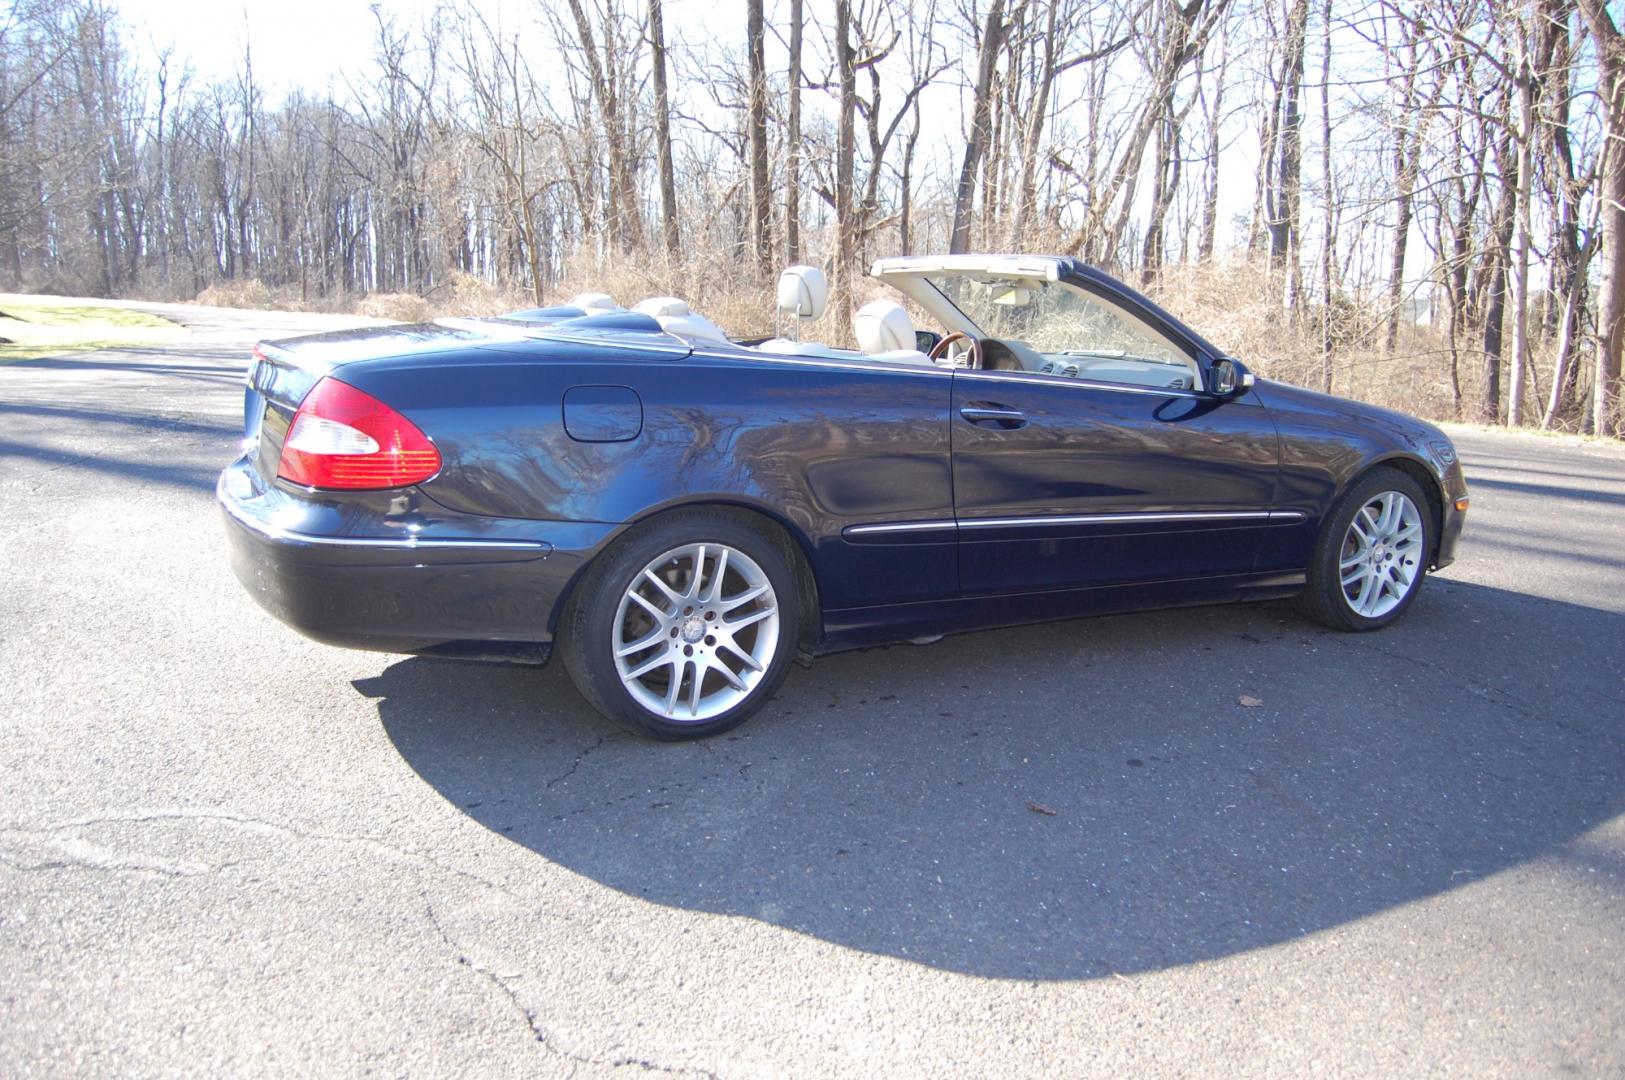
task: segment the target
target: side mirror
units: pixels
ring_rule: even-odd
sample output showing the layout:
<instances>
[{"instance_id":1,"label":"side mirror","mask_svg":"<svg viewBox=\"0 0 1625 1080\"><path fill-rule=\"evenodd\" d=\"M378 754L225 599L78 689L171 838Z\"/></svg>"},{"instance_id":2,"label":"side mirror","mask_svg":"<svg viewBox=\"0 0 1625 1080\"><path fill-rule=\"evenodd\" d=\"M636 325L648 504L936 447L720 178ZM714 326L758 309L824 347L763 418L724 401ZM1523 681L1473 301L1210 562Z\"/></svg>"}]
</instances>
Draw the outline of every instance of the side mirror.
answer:
<instances>
[{"instance_id":1,"label":"side mirror","mask_svg":"<svg viewBox=\"0 0 1625 1080\"><path fill-rule=\"evenodd\" d=\"M1223 398L1233 398L1245 393L1253 387L1255 380L1253 374L1238 360L1228 357L1221 357L1212 363L1209 373L1209 389L1213 395Z\"/></svg>"},{"instance_id":2,"label":"side mirror","mask_svg":"<svg viewBox=\"0 0 1625 1080\"><path fill-rule=\"evenodd\" d=\"M915 329L916 350L929 355L942 339L942 335L929 330Z\"/></svg>"}]
</instances>

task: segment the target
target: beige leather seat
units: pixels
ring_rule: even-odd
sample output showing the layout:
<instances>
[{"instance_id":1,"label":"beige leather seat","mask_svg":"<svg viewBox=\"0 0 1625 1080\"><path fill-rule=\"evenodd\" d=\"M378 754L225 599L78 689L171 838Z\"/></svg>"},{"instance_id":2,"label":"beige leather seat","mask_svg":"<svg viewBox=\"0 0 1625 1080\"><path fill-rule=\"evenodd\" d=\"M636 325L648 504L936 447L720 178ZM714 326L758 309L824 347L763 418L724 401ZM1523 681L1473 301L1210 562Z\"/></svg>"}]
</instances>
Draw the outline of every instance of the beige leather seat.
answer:
<instances>
[{"instance_id":1,"label":"beige leather seat","mask_svg":"<svg viewBox=\"0 0 1625 1080\"><path fill-rule=\"evenodd\" d=\"M782 355L839 358L851 359L855 354L815 342L799 341L799 324L819 319L826 311L829 289L827 279L820 269L805 264L788 267L781 275L778 282L776 309L779 317L787 317L791 320L792 336L772 338L756 346L760 351Z\"/></svg>"},{"instance_id":2,"label":"beige leather seat","mask_svg":"<svg viewBox=\"0 0 1625 1080\"><path fill-rule=\"evenodd\" d=\"M874 300L860 308L853 316L854 333L863 354L869 358L888 362L932 366L931 358L916 348L915 330L912 321L902 306L889 300Z\"/></svg>"},{"instance_id":3,"label":"beige leather seat","mask_svg":"<svg viewBox=\"0 0 1625 1080\"><path fill-rule=\"evenodd\" d=\"M707 318L693 311L685 301L675 297L653 297L640 302L631 309L635 312L653 317L664 332L681 337L725 343L727 339L724 332Z\"/></svg>"},{"instance_id":4,"label":"beige leather seat","mask_svg":"<svg viewBox=\"0 0 1625 1080\"><path fill-rule=\"evenodd\" d=\"M623 310L610 295L602 292L590 292L576 295L567 302L568 306L579 308L589 315L603 314Z\"/></svg>"}]
</instances>

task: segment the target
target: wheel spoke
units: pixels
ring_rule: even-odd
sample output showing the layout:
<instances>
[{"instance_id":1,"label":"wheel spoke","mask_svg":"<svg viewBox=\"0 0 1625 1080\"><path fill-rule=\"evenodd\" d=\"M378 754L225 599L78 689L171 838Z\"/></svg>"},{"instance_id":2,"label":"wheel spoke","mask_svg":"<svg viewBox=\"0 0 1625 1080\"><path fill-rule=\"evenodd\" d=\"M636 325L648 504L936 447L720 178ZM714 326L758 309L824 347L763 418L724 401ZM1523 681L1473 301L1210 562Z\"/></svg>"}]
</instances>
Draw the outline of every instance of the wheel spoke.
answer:
<instances>
[{"instance_id":1,"label":"wheel spoke","mask_svg":"<svg viewBox=\"0 0 1625 1080\"><path fill-rule=\"evenodd\" d=\"M654 630L637 640L617 647L615 655L619 657L626 657L645 650L658 643L662 643L668 640L668 633L664 626L657 626Z\"/></svg>"},{"instance_id":2,"label":"wheel spoke","mask_svg":"<svg viewBox=\"0 0 1625 1080\"><path fill-rule=\"evenodd\" d=\"M650 569L645 569L644 574L645 579L654 584L673 606L672 610L675 611L680 605L683 597L672 589L667 583ZM661 611L660 614L665 615L670 614L670 612ZM633 597L639 595L634 592Z\"/></svg>"},{"instance_id":3,"label":"wheel spoke","mask_svg":"<svg viewBox=\"0 0 1625 1080\"><path fill-rule=\"evenodd\" d=\"M693 570L689 584L682 595L684 599L698 599L705 570L706 546L702 544L697 546L696 553L693 558Z\"/></svg>"},{"instance_id":4,"label":"wheel spoke","mask_svg":"<svg viewBox=\"0 0 1625 1080\"><path fill-rule=\"evenodd\" d=\"M1363 579L1369 575L1369 567L1362 561L1350 567L1346 567L1341 580L1345 590L1351 585Z\"/></svg>"},{"instance_id":5,"label":"wheel spoke","mask_svg":"<svg viewBox=\"0 0 1625 1080\"><path fill-rule=\"evenodd\" d=\"M627 672L624 678L628 680L636 680L665 665L672 665L675 669L676 661L669 653L663 652Z\"/></svg>"},{"instance_id":6,"label":"wheel spoke","mask_svg":"<svg viewBox=\"0 0 1625 1080\"><path fill-rule=\"evenodd\" d=\"M692 661L693 671L689 699L689 709L691 714L697 718L699 714L702 689L705 675L709 667L709 663L703 660L697 659Z\"/></svg>"},{"instance_id":7,"label":"wheel spoke","mask_svg":"<svg viewBox=\"0 0 1625 1080\"><path fill-rule=\"evenodd\" d=\"M730 633L734 632L759 622L775 614L776 607L766 607L749 613L736 620L725 620L724 625Z\"/></svg>"},{"instance_id":8,"label":"wheel spoke","mask_svg":"<svg viewBox=\"0 0 1625 1080\"><path fill-rule=\"evenodd\" d=\"M1394 503L1391 493L1385 493L1375 501L1375 505L1379 508L1377 517L1376 528L1379 534L1385 535L1391 532Z\"/></svg>"},{"instance_id":9,"label":"wheel spoke","mask_svg":"<svg viewBox=\"0 0 1625 1080\"><path fill-rule=\"evenodd\" d=\"M1360 589L1354 604L1356 611L1363 615L1368 614L1375 592L1375 575L1367 574L1361 580Z\"/></svg>"},{"instance_id":10,"label":"wheel spoke","mask_svg":"<svg viewBox=\"0 0 1625 1080\"><path fill-rule=\"evenodd\" d=\"M652 601L645 597L634 588L626 594L629 599L636 603L658 619L663 620L669 617L671 613L660 608Z\"/></svg>"},{"instance_id":11,"label":"wheel spoke","mask_svg":"<svg viewBox=\"0 0 1625 1080\"><path fill-rule=\"evenodd\" d=\"M746 684L734 671L723 662L719 651L717 657L711 664L711 670L716 672L727 681L734 690L746 690Z\"/></svg>"},{"instance_id":12,"label":"wheel spoke","mask_svg":"<svg viewBox=\"0 0 1625 1080\"><path fill-rule=\"evenodd\" d=\"M726 648L744 664L754 672L761 672L765 668L749 652L743 649L730 639L719 642L718 649Z\"/></svg>"},{"instance_id":13,"label":"wheel spoke","mask_svg":"<svg viewBox=\"0 0 1625 1080\"><path fill-rule=\"evenodd\" d=\"M707 602L715 602L720 596L729 559L730 549L723 547L718 555L713 573L712 584L706 596Z\"/></svg>"},{"instance_id":14,"label":"wheel spoke","mask_svg":"<svg viewBox=\"0 0 1625 1080\"><path fill-rule=\"evenodd\" d=\"M684 676L688 666L687 662L674 662L672 664L672 672L665 702L665 712L668 717L675 717L677 705Z\"/></svg>"},{"instance_id":15,"label":"wheel spoke","mask_svg":"<svg viewBox=\"0 0 1625 1080\"><path fill-rule=\"evenodd\" d=\"M771 587L765 583L751 588L730 598L719 601L719 611L725 614L769 592Z\"/></svg>"}]
</instances>

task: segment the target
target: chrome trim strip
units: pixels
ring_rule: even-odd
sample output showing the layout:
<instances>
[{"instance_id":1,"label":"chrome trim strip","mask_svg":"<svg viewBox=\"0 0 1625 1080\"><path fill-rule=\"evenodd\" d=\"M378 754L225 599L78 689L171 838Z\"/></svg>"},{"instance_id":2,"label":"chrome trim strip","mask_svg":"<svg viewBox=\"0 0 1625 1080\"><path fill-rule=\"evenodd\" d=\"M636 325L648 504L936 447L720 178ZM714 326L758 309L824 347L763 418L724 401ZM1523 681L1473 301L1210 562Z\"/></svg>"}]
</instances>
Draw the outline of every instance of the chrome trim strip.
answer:
<instances>
[{"instance_id":1,"label":"chrome trim strip","mask_svg":"<svg viewBox=\"0 0 1625 1080\"><path fill-rule=\"evenodd\" d=\"M369 538L322 536L270 525L247 516L229 497L217 500L227 513L249 530L271 540L320 546L407 550L430 549L511 550L528 551L542 556L551 553L553 545L545 541L428 538Z\"/></svg>"},{"instance_id":2,"label":"chrome trim strip","mask_svg":"<svg viewBox=\"0 0 1625 1080\"><path fill-rule=\"evenodd\" d=\"M1122 524L1203 521L1233 521L1296 522L1305 520L1307 516L1303 511L1196 511L1192 512L1132 512L1090 515L1041 515L993 518L896 522L849 526L842 530L845 536L875 535L961 528L1027 527L1055 525Z\"/></svg>"},{"instance_id":3,"label":"chrome trim strip","mask_svg":"<svg viewBox=\"0 0 1625 1080\"><path fill-rule=\"evenodd\" d=\"M280 530L279 538L294 542L323 546L361 547L407 550L434 549L521 550L545 554L551 551L551 544L541 541L416 538L409 539L330 537L285 530Z\"/></svg>"},{"instance_id":4,"label":"chrome trim strip","mask_svg":"<svg viewBox=\"0 0 1625 1080\"><path fill-rule=\"evenodd\" d=\"M1035 372L1007 373L965 369L954 369L955 376L975 380L1047 386L1054 385L1096 390L1104 390L1164 397L1180 397L1206 400L1210 395L1194 391L1165 388L1161 389L1081 379L1067 378Z\"/></svg>"},{"instance_id":5,"label":"chrome trim strip","mask_svg":"<svg viewBox=\"0 0 1625 1080\"><path fill-rule=\"evenodd\" d=\"M929 521L903 522L850 526L843 530L844 534L850 536L937 530L958 528L958 522L951 520L935 520Z\"/></svg>"},{"instance_id":6,"label":"chrome trim strip","mask_svg":"<svg viewBox=\"0 0 1625 1080\"><path fill-rule=\"evenodd\" d=\"M856 357L851 361L833 358L757 352L749 346L736 346L747 351L746 355L696 347L691 357L749 362L763 361L774 363L881 374L897 374L910 375L923 373L949 375L964 370L933 365L912 364L875 358L867 359Z\"/></svg>"},{"instance_id":7,"label":"chrome trim strip","mask_svg":"<svg viewBox=\"0 0 1625 1080\"><path fill-rule=\"evenodd\" d=\"M959 525L963 528L1023 527L1084 524L1128 524L1170 522L1236 520L1268 521L1272 515L1269 511L1218 511L1214 512L1136 512L1094 515L1036 516L974 519L960 519Z\"/></svg>"}]
</instances>

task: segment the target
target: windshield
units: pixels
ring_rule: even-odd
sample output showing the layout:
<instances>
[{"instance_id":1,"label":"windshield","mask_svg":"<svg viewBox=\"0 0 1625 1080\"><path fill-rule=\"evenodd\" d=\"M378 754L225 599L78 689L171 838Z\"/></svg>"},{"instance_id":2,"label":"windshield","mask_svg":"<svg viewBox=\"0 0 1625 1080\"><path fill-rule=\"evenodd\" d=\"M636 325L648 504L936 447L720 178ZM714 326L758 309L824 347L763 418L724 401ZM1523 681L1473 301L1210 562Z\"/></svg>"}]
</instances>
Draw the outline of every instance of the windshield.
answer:
<instances>
[{"instance_id":1,"label":"windshield","mask_svg":"<svg viewBox=\"0 0 1625 1080\"><path fill-rule=\"evenodd\" d=\"M1067 283L1028 278L965 273L928 274L925 279L976 324L984 336L1022 343L1039 353L1054 356L1118 357L1188 367L1192 358L1177 345L1119 307Z\"/></svg>"}]
</instances>

